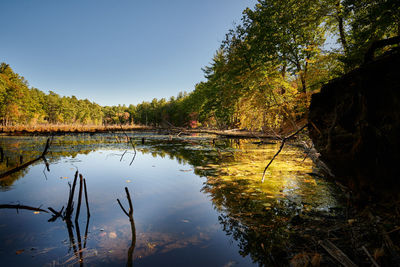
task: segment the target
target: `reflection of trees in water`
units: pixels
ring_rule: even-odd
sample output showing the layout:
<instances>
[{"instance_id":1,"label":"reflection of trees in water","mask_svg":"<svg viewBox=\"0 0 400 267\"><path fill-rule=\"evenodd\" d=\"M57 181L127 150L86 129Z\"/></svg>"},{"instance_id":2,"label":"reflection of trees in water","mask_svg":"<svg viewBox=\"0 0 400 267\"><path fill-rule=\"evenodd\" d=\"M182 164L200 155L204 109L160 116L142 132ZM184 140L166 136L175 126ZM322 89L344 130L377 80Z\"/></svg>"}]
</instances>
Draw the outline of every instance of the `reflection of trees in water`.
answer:
<instances>
[{"instance_id":1,"label":"reflection of trees in water","mask_svg":"<svg viewBox=\"0 0 400 267\"><path fill-rule=\"evenodd\" d=\"M21 161L26 162L39 157L42 153L47 137L32 137L34 136L10 137L0 137L0 146L3 150L4 157L3 161L0 161L0 173L4 173L9 170L17 167L21 165ZM106 144L115 142L115 139L111 139L111 137L103 136L94 137L81 135L73 136L71 135L54 137L49 153L46 157L46 159L49 165L58 161L64 157L70 157L74 158L80 154L87 154L98 149ZM0 190L5 191L9 190L15 181L25 176L28 172L28 168L26 168L10 175L0 180ZM43 164L43 161L37 161L30 166L33 166ZM43 172L46 179L45 169L44 168Z\"/></svg>"},{"instance_id":2,"label":"reflection of trees in water","mask_svg":"<svg viewBox=\"0 0 400 267\"><path fill-rule=\"evenodd\" d=\"M269 170L269 180L261 185L262 171L268 161L276 151L276 145L260 146L247 140L219 140L215 143L204 141L195 142L191 141L173 143L169 142L156 142L141 150L146 153L150 153L154 156L169 157L181 163L187 163L195 167L195 173L207 177L207 181L201 190L210 196L214 206L220 214L218 219L223 228L224 232L238 242L239 252L242 256L250 255L253 261L261 265L274 266L286 265L291 256L291 243L290 219L301 212L305 213L317 207L328 207L335 204L326 182L322 181L317 182L305 173L311 171L312 166L311 162L303 162L304 157L298 150L288 149L281 153Z\"/></svg>"},{"instance_id":3,"label":"reflection of trees in water","mask_svg":"<svg viewBox=\"0 0 400 267\"><path fill-rule=\"evenodd\" d=\"M168 157L177 161L182 164L189 164L195 167L195 174L208 177L202 191L211 197L214 206L220 214L219 221L227 235L238 241L240 254L244 256L250 255L254 262L267 265L279 265L280 261L286 262L290 252L290 234L288 230L288 220L302 209L303 202L319 201L325 197L329 197L323 187L316 184L308 184L304 179L296 185L297 189L288 194L300 196L304 190L317 190L313 193L321 197L308 199L300 197L300 202L294 202L286 199L282 190L286 185L280 181L283 172L290 172L293 168L300 172L312 167L308 162L308 167L301 168L302 155L298 156L298 152L287 152L286 157L283 152L269 171L281 175L275 185L268 186L268 182L260 185L261 175L258 170L262 170L267 160L276 151L274 146L258 146L250 141L240 140L219 139L215 141L204 139L195 140L185 139L181 140L147 140L145 145L138 146L141 152L164 158ZM56 161L65 156L75 157L77 154L88 153L99 148L107 148L107 143L111 149L120 146L126 148L123 144L115 144L115 140L105 137L92 140L61 140L54 143L49 159L50 163ZM132 256L136 243L136 230L131 222L132 237L128 251L128 265ZM30 157L36 157L40 152L33 147L21 151ZM22 171L15 177L10 177L9 186L18 178L24 176L26 171ZM72 222L69 228L67 223L70 240L74 240ZM78 224L75 228L78 241L71 244L81 244ZM159 248L151 245L151 249L144 247L150 254ZM168 246L168 242L160 240L158 244ZM76 252L82 252L81 247L76 247ZM140 245L136 248L136 252L142 249ZM25 146L18 144L19 149ZM8 185L0 184L3 188ZM133 236L135 231L135 243Z\"/></svg>"},{"instance_id":4,"label":"reflection of trees in water","mask_svg":"<svg viewBox=\"0 0 400 267\"><path fill-rule=\"evenodd\" d=\"M234 240L238 241L239 249L239 253L243 256L250 255L253 261L261 264L277 266L288 258L288 242L289 234L287 230L287 223L290 218L296 211L296 207L285 206L285 203L271 205L265 201L265 196L262 192L249 196L243 196L241 193L243 188L239 185L232 185L226 184L223 188L215 184L211 186L207 185L203 186L203 191L209 193L216 208L220 215L218 219L227 235L231 236ZM244 182L241 186L245 186Z\"/></svg>"}]
</instances>

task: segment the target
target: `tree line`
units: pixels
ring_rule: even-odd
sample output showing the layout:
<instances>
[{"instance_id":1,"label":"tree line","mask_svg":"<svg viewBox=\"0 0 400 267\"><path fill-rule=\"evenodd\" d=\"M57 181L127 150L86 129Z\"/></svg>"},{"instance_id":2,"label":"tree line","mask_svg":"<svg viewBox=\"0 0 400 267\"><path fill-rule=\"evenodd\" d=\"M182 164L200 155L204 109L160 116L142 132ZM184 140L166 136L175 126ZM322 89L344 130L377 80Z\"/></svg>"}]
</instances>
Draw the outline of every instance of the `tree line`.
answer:
<instances>
[{"instance_id":1,"label":"tree line","mask_svg":"<svg viewBox=\"0 0 400 267\"><path fill-rule=\"evenodd\" d=\"M324 83L361 65L365 53L374 41L400 35L400 0L289 0L283 1L259 0L253 9L248 8L244 10L241 22L229 31L208 66L203 68L205 80L196 84L194 90L189 93L185 92L169 99L156 99L136 105L101 106L88 100L80 100L75 97L62 97L50 91L48 95L35 88L30 88L23 77L13 72L5 62L0 65L0 121L3 125L48 123L109 125L114 124L136 124L162 126L172 126L234 128L257 130L279 129L292 124L305 117L311 94L318 91ZM386 49L381 49L378 53L384 53Z\"/></svg>"}]
</instances>

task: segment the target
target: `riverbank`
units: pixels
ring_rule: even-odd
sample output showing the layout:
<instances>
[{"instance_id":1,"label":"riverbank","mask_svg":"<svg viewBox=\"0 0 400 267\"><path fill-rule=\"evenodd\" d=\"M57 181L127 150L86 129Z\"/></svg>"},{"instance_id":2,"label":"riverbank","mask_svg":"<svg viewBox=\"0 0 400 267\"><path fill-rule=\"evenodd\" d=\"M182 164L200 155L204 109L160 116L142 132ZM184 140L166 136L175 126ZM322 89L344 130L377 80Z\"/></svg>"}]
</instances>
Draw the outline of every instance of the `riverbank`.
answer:
<instances>
[{"instance_id":1,"label":"riverbank","mask_svg":"<svg viewBox=\"0 0 400 267\"><path fill-rule=\"evenodd\" d=\"M57 134L80 133L102 133L132 131L153 131L158 133L176 136L198 134L212 134L223 137L236 138L247 138L270 139L282 139L298 129L288 128L280 132L276 132L272 130L264 132L258 131L251 131L244 129L231 129L225 130L206 128L194 128L172 127L160 127L140 125L110 125L106 126L102 125L43 125L33 126L20 125L16 126L0 126L0 134L18 135L33 134L37 135L44 134Z\"/></svg>"},{"instance_id":2,"label":"riverbank","mask_svg":"<svg viewBox=\"0 0 400 267\"><path fill-rule=\"evenodd\" d=\"M16 135L23 134L44 134L81 133L99 133L121 131L133 131L152 130L156 129L154 127L138 125L112 125L108 126L100 125L58 125L43 125L31 126L27 125L7 126L1 126L0 133Z\"/></svg>"}]
</instances>

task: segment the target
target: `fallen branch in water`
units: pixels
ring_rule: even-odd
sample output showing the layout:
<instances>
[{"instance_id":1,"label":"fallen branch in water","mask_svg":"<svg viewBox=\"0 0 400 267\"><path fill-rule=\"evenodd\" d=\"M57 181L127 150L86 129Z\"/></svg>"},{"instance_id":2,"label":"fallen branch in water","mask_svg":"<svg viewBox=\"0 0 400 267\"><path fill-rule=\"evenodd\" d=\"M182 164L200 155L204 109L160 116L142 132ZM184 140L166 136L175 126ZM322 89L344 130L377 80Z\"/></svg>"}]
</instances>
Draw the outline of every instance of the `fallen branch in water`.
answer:
<instances>
[{"instance_id":1,"label":"fallen branch in water","mask_svg":"<svg viewBox=\"0 0 400 267\"><path fill-rule=\"evenodd\" d=\"M57 220L59 216L60 217L63 219L63 217L62 213L64 209L64 205L61 210L58 212L52 208L50 207L47 208L54 214L48 221L49 222L53 222Z\"/></svg>"},{"instance_id":2,"label":"fallen branch in water","mask_svg":"<svg viewBox=\"0 0 400 267\"><path fill-rule=\"evenodd\" d=\"M120 162L121 162L125 154L126 154L127 150L126 149L122 155L121 154Z\"/></svg>"},{"instance_id":3,"label":"fallen branch in water","mask_svg":"<svg viewBox=\"0 0 400 267\"><path fill-rule=\"evenodd\" d=\"M19 204L17 205L1 204L0 207L0 209L17 209L17 213L19 209L22 209L36 211L48 213L49 212L40 208L30 207L32 206L20 205Z\"/></svg>"},{"instance_id":4,"label":"fallen branch in water","mask_svg":"<svg viewBox=\"0 0 400 267\"><path fill-rule=\"evenodd\" d=\"M354 267L358 266L354 264L340 249L336 247L333 243L326 239L327 240L323 240L319 241L319 244L334 258L345 267Z\"/></svg>"},{"instance_id":5,"label":"fallen branch in water","mask_svg":"<svg viewBox=\"0 0 400 267\"><path fill-rule=\"evenodd\" d=\"M285 144L285 143L288 139L292 138L308 126L308 124L305 124L304 126L300 128L295 132L294 133L287 136L282 139L281 144L279 149L270 161L265 168L263 172L263 174L261 182L264 182L265 174L268 168L272 163L275 158L276 158L283 148Z\"/></svg>"},{"instance_id":6,"label":"fallen branch in water","mask_svg":"<svg viewBox=\"0 0 400 267\"><path fill-rule=\"evenodd\" d=\"M362 246L362 248L367 255L370 260L375 267L379 267L379 265L371 255L368 251L365 246Z\"/></svg>"},{"instance_id":7,"label":"fallen branch in water","mask_svg":"<svg viewBox=\"0 0 400 267\"><path fill-rule=\"evenodd\" d=\"M39 160L44 159L44 160L46 164L45 156L49 147L50 147L50 138L48 138L46 144L46 145L41 155L37 158L27 162L8 171L2 174L0 174L0 180L5 178L12 174L17 172L29 166Z\"/></svg>"},{"instance_id":8,"label":"fallen branch in water","mask_svg":"<svg viewBox=\"0 0 400 267\"><path fill-rule=\"evenodd\" d=\"M127 142L130 142L132 147L134 151L134 155L129 165L131 165L133 162L135 158L137 153L136 148L133 142L132 141L132 140L126 133L123 129L122 125L120 125L121 129L121 130L126 137L127 138ZM121 159L122 161L122 158Z\"/></svg>"}]
</instances>

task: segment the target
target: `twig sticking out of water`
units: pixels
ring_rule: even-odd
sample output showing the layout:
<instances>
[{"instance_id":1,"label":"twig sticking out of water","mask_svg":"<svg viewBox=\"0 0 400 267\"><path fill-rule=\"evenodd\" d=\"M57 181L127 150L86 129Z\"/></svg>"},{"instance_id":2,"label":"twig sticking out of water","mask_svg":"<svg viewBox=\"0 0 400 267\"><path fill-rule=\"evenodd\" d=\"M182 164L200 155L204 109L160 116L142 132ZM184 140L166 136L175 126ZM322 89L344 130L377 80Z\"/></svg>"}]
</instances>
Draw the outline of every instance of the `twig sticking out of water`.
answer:
<instances>
[{"instance_id":1,"label":"twig sticking out of water","mask_svg":"<svg viewBox=\"0 0 400 267\"><path fill-rule=\"evenodd\" d=\"M273 161L278 155L282 150L284 146L286 141L291 138L292 138L308 126L308 124L305 124L304 126L300 128L295 132L294 133L289 135L285 137L281 140L281 144L279 149L270 161L265 168L263 172L263 174L261 182L264 182L265 174L268 168L272 163Z\"/></svg>"},{"instance_id":2,"label":"twig sticking out of water","mask_svg":"<svg viewBox=\"0 0 400 267\"><path fill-rule=\"evenodd\" d=\"M126 149L122 155L121 154L120 162L121 162L124 156L127 152L127 151Z\"/></svg>"},{"instance_id":3,"label":"twig sticking out of water","mask_svg":"<svg viewBox=\"0 0 400 267\"><path fill-rule=\"evenodd\" d=\"M86 184L86 180L84 179L83 178L84 185L84 189L85 199L87 210L87 216L89 219L90 215L90 212L88 200L87 188Z\"/></svg>"},{"instance_id":4,"label":"twig sticking out of water","mask_svg":"<svg viewBox=\"0 0 400 267\"><path fill-rule=\"evenodd\" d=\"M122 210L129 218L131 226L132 238L131 245L128 250L128 254L127 265L125 266L131 266L133 265L133 261L132 258L136 242L136 232L135 225L133 217L133 207L131 199L128 188L126 187L125 186L125 190L129 206L129 211L127 212L125 208L122 205L119 199L117 199L117 201Z\"/></svg>"},{"instance_id":5,"label":"twig sticking out of water","mask_svg":"<svg viewBox=\"0 0 400 267\"><path fill-rule=\"evenodd\" d=\"M79 174L80 182L79 190L78 201L77 208L75 216L75 222L78 222L78 220L80 212L81 203L82 197L83 181L83 179L82 174Z\"/></svg>"},{"instance_id":6,"label":"twig sticking out of water","mask_svg":"<svg viewBox=\"0 0 400 267\"><path fill-rule=\"evenodd\" d=\"M84 262L84 257L83 252L86 247L89 226L90 216L90 212L88 200L88 195L87 190L86 181L81 174L76 171L72 188L70 184L68 185L70 186L69 197L67 207L63 217L62 212L64 207L58 212L51 207L47 208L55 215L49 219L49 222L53 222L60 216L65 222L67 227L70 243L70 249L72 248L74 252L76 258L82 267ZM79 223L78 219L79 219L83 190L84 192L87 211L87 218L84 237L83 242L83 249L82 246L82 237L80 232ZM77 179L79 174L80 182L78 197L77 210L76 208L75 221L76 237L77 243L75 240L73 229L73 224L71 221L71 217L73 210L74 202L73 202Z\"/></svg>"},{"instance_id":7,"label":"twig sticking out of water","mask_svg":"<svg viewBox=\"0 0 400 267\"><path fill-rule=\"evenodd\" d=\"M121 124L120 126L121 130L126 137L128 143L129 142L130 142L132 147L134 151L134 155L129 165L130 165L130 167L133 162L135 158L137 153L136 148L132 140L127 134L124 130ZM124 152L123 156L125 154ZM143 143L143 138L142 141ZM121 159L122 161L122 156Z\"/></svg>"},{"instance_id":8,"label":"twig sticking out of water","mask_svg":"<svg viewBox=\"0 0 400 267\"><path fill-rule=\"evenodd\" d=\"M73 211L73 199L76 185L76 181L78 176L78 171L76 171L72 187L72 189L70 188L69 198L65 214L65 218L70 218Z\"/></svg>"}]
</instances>

